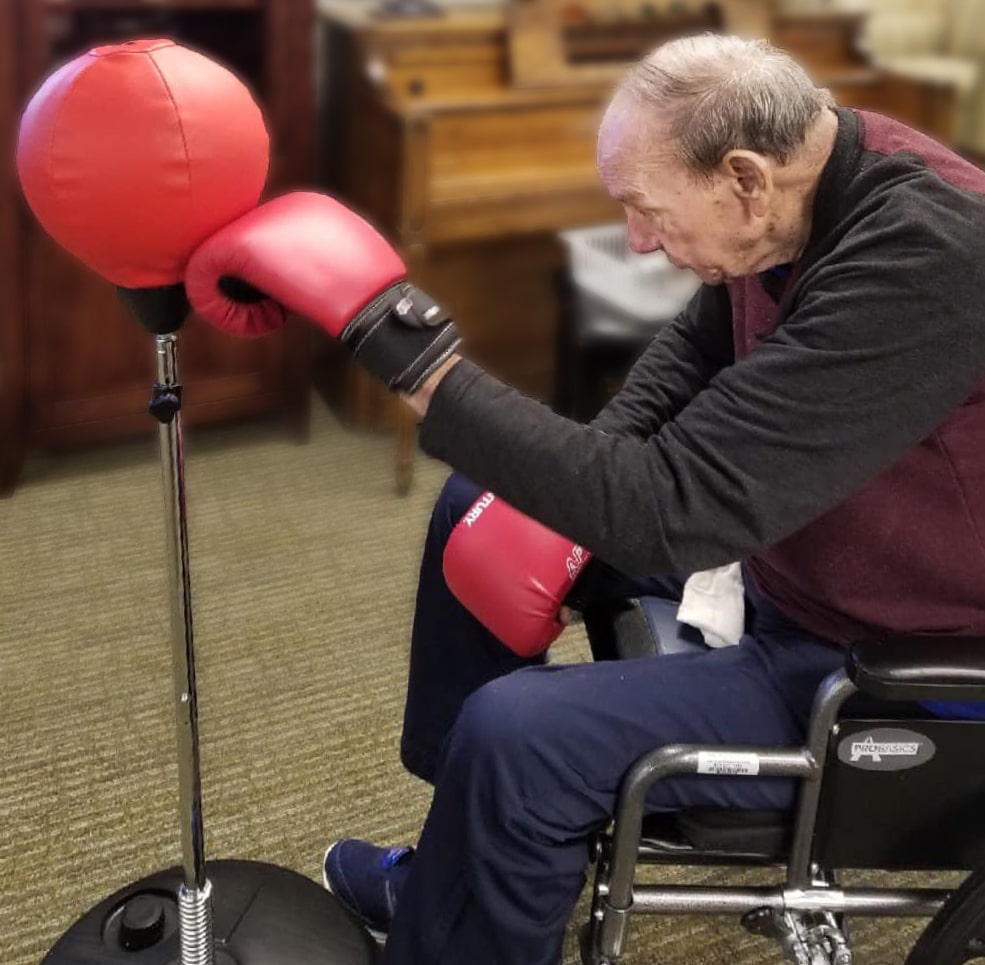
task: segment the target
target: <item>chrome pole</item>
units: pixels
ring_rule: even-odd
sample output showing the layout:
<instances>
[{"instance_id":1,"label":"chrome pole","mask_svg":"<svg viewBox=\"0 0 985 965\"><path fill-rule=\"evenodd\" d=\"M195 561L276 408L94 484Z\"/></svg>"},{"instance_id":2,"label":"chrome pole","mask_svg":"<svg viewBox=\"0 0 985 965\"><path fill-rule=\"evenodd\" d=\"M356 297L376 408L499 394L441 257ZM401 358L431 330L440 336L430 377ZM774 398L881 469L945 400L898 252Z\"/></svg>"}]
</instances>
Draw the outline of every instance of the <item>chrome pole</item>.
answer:
<instances>
[{"instance_id":1,"label":"chrome pole","mask_svg":"<svg viewBox=\"0 0 985 965\"><path fill-rule=\"evenodd\" d=\"M933 917L950 894L945 889L903 889L853 888L847 889L817 888L798 890L757 886L747 887L723 887L692 885L641 885L634 889L633 908L642 912L676 915L697 914L743 914L766 907L776 912L828 912L870 917Z\"/></svg>"},{"instance_id":2,"label":"chrome pole","mask_svg":"<svg viewBox=\"0 0 985 965\"><path fill-rule=\"evenodd\" d=\"M157 378L150 410L158 420L166 517L171 614L171 634L175 704L183 881L178 894L182 965L214 965L213 919L210 883L206 877L202 812L197 696L185 497L184 469L180 410L182 388L178 380L176 334L156 334Z\"/></svg>"}]
</instances>

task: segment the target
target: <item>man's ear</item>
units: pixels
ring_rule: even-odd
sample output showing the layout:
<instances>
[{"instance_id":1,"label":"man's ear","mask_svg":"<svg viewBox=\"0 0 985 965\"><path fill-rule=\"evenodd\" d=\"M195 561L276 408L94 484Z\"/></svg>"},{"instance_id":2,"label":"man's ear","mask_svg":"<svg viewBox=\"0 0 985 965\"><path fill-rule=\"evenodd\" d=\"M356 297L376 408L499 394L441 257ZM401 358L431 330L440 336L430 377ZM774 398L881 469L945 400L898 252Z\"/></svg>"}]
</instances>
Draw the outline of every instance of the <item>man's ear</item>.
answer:
<instances>
[{"instance_id":1,"label":"man's ear","mask_svg":"<svg viewBox=\"0 0 985 965\"><path fill-rule=\"evenodd\" d=\"M768 207L768 199L773 189L772 170L766 158L755 152L744 150L734 150L727 153L721 162L721 172L726 178L732 191L744 204L748 205L753 215L764 216Z\"/></svg>"}]
</instances>

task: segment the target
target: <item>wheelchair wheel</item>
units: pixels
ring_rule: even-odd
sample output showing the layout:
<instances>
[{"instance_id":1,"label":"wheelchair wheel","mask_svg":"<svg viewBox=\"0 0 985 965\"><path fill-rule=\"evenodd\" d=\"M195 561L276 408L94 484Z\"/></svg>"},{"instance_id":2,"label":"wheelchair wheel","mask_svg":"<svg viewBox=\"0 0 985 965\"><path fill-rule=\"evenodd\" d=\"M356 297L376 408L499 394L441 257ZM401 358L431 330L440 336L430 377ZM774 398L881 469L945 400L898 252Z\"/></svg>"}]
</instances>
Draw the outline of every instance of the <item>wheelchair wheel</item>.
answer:
<instances>
[{"instance_id":1,"label":"wheelchair wheel","mask_svg":"<svg viewBox=\"0 0 985 965\"><path fill-rule=\"evenodd\" d=\"M907 958L905 965L958 965L970 961L985 960L985 869L979 869L967 878L960 887L950 896L936 916L931 920Z\"/></svg>"}]
</instances>

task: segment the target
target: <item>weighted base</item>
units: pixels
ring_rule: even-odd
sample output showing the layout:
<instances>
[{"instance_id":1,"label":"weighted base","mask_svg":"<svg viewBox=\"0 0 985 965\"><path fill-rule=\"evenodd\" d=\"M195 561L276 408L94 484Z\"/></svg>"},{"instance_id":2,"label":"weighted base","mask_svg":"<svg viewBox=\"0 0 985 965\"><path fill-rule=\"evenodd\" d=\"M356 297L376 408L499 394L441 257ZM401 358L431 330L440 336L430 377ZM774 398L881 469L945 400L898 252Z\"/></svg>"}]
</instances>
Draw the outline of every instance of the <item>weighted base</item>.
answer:
<instances>
[{"instance_id":1,"label":"weighted base","mask_svg":"<svg viewBox=\"0 0 985 965\"><path fill-rule=\"evenodd\" d=\"M374 965L378 959L377 944L353 916L326 890L298 873L267 863L223 859L206 865L213 892L215 965ZM183 880L180 868L171 868L123 888L87 912L58 940L41 965L178 965L180 959L177 892Z\"/></svg>"}]
</instances>

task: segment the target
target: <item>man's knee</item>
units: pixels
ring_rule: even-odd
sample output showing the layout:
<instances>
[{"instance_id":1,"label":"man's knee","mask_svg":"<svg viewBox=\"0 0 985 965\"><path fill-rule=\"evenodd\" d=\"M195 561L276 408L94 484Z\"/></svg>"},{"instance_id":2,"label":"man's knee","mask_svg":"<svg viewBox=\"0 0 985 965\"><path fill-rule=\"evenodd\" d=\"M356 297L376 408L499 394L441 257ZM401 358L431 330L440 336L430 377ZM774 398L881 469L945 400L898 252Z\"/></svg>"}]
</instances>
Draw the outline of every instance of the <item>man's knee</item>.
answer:
<instances>
[{"instance_id":1,"label":"man's knee","mask_svg":"<svg viewBox=\"0 0 985 965\"><path fill-rule=\"evenodd\" d=\"M527 768L543 771L546 766L544 750L557 747L554 732L555 717L536 682L542 671L536 667L517 671L483 685L466 700L451 735L449 750L452 756L485 768L504 763L513 776L518 776Z\"/></svg>"},{"instance_id":2,"label":"man's knee","mask_svg":"<svg viewBox=\"0 0 985 965\"><path fill-rule=\"evenodd\" d=\"M497 848L521 840L525 849L536 846L538 861L549 860L555 869L551 874L582 875L588 850L571 845L605 821L611 810L610 796L595 789L590 777L597 763L585 758L573 744L569 732L578 730L572 717L581 715L562 700L552 700L553 682L544 679L552 673L550 668L523 669L482 687L468 699L446 743L437 782L452 787L469 810L470 820L497 827L496 835L486 841ZM563 851L547 860L542 846Z\"/></svg>"}]
</instances>

